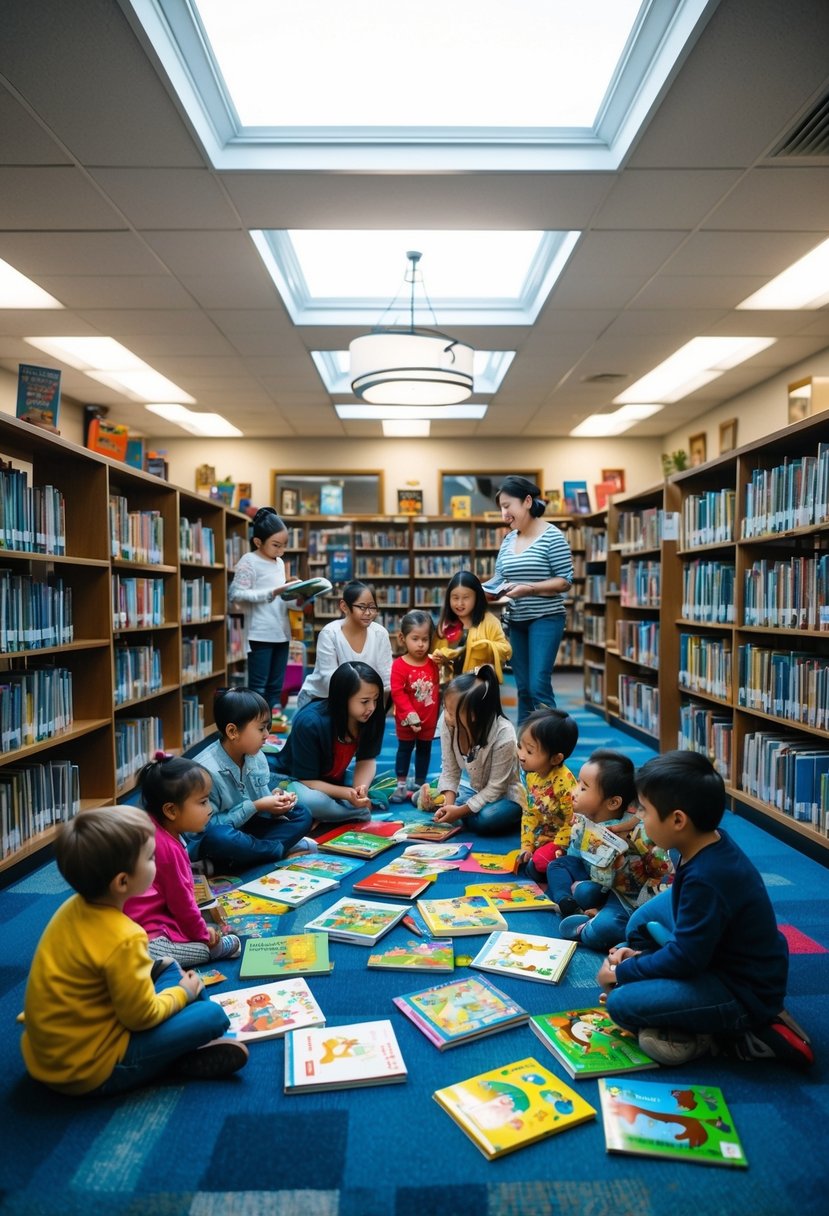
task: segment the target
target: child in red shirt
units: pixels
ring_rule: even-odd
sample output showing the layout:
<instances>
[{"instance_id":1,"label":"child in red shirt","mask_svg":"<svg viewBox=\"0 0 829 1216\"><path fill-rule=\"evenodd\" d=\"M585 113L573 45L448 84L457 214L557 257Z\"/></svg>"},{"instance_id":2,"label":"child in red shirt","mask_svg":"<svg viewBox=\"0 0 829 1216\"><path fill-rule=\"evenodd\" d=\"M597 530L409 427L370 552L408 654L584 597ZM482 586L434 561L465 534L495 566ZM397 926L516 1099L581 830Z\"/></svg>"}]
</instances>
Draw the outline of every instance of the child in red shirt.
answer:
<instances>
[{"instance_id":1,"label":"child in red shirt","mask_svg":"<svg viewBox=\"0 0 829 1216\"><path fill-rule=\"evenodd\" d=\"M438 666L429 654L433 629L432 618L423 610L412 610L402 618L398 641L404 652L393 661L391 672L391 691L398 744L395 766L397 787L390 797L391 803L402 803L410 798L407 781L412 752L415 752L415 789L427 781L432 743L435 735L440 701L440 676Z\"/></svg>"}]
</instances>

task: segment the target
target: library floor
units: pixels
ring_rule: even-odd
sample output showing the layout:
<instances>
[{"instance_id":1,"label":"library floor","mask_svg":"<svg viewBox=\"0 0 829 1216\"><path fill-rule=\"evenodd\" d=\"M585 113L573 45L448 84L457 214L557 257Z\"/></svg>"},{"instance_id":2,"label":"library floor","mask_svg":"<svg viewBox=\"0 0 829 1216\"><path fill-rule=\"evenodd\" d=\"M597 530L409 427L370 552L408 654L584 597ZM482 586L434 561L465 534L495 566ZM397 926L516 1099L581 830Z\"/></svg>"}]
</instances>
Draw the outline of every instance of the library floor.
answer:
<instances>
[{"instance_id":1,"label":"library floor","mask_svg":"<svg viewBox=\"0 0 829 1216\"><path fill-rule=\"evenodd\" d=\"M91 1102L59 1097L38 1087L22 1070L15 1017L22 1006L27 968L40 931L68 891L51 862L0 893L0 917L4 930L0 984L0 1081L3 1116L3 1152L0 1156L0 1216L107 1213L141 1216L526 1216L801 1216L826 1211L827 1157L819 1137L829 1118L829 1079L826 1066L827 994L829 990L829 886L826 869L742 819L729 816L726 826L761 869L791 949L789 1008L811 1033L819 1060L806 1079L775 1065L701 1059L689 1067L646 1074L672 1084L709 1083L722 1087L747 1155L748 1170L673 1165L659 1160L606 1155L600 1118L494 1162L488 1162L431 1098L434 1089L529 1056L568 1079L525 1026L439 1053L392 1005L392 996L428 986L424 974L366 972L364 948L332 942L333 973L310 982L330 1026L380 1017L391 1017L410 1074L406 1084L286 1098L282 1093L283 1044L277 1039L254 1045L248 1068L227 1082L162 1083L119 1099ZM498 984L533 1014L593 1004L598 956L579 948L558 987L505 979ZM582 735L574 766L595 746L616 746L641 763L648 751L579 706L579 681L557 677L558 700L576 713ZM326 906L323 896L280 918L280 931L295 932ZM520 927L530 933L556 934L553 913L522 913ZM438 878L435 894L460 892L469 876L452 871ZM573 1082L595 1107L596 1081ZM472 954L482 940L456 941L456 954ZM237 986L238 962L223 965L231 988ZM514 841L487 842L490 851L506 851ZM361 876L385 863L382 856L360 871Z\"/></svg>"}]
</instances>

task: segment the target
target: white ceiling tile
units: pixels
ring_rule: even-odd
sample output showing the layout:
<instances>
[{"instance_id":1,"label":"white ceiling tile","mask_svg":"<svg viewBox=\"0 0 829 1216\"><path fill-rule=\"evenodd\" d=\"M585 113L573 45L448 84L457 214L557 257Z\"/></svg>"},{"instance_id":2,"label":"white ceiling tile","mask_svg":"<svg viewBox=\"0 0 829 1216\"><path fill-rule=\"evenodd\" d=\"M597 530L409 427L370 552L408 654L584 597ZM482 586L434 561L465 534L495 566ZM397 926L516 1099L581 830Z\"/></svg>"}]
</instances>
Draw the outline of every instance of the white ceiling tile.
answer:
<instances>
[{"instance_id":1,"label":"white ceiling tile","mask_svg":"<svg viewBox=\"0 0 829 1216\"><path fill-rule=\"evenodd\" d=\"M71 165L44 167L0 167L0 196L2 203L0 210L0 223L5 230L123 229L127 226L123 219L83 172Z\"/></svg>"},{"instance_id":2,"label":"white ceiling tile","mask_svg":"<svg viewBox=\"0 0 829 1216\"><path fill-rule=\"evenodd\" d=\"M815 243L814 235L798 232L765 230L767 231L734 232L701 231L692 235L670 260L666 273L673 275L750 276L772 277L813 248Z\"/></svg>"},{"instance_id":3,"label":"white ceiling tile","mask_svg":"<svg viewBox=\"0 0 829 1216\"><path fill-rule=\"evenodd\" d=\"M141 168L133 169L102 168L92 170L92 175L106 194L136 228L149 230L239 228L239 218L212 172L203 167L188 169Z\"/></svg>"},{"instance_id":4,"label":"white ceiling tile","mask_svg":"<svg viewBox=\"0 0 829 1216\"><path fill-rule=\"evenodd\" d=\"M203 308L207 309L267 307L272 302L276 292L271 280L264 274L227 273L221 274L181 275L181 284Z\"/></svg>"},{"instance_id":5,"label":"white ceiling tile","mask_svg":"<svg viewBox=\"0 0 829 1216\"><path fill-rule=\"evenodd\" d=\"M0 88L0 163L18 166L33 165L53 165L69 164L70 157L26 108L1 85Z\"/></svg>"},{"instance_id":6,"label":"white ceiling tile","mask_svg":"<svg viewBox=\"0 0 829 1216\"><path fill-rule=\"evenodd\" d=\"M89 275L105 276L158 274L161 268L157 259L138 237L129 231L71 232L0 232L0 257L9 262L20 272L38 281L41 275L59 276L64 275L78 276Z\"/></svg>"},{"instance_id":7,"label":"white ceiling tile","mask_svg":"<svg viewBox=\"0 0 829 1216\"><path fill-rule=\"evenodd\" d=\"M143 237L170 271L182 277L187 276L251 273L255 277L271 281L249 234L238 230L147 231Z\"/></svg>"},{"instance_id":8,"label":"white ceiling tile","mask_svg":"<svg viewBox=\"0 0 829 1216\"><path fill-rule=\"evenodd\" d=\"M591 231L581 238L568 264L563 277L564 283L572 276L598 277L611 265L616 276L628 275L639 276L643 280L655 273L682 244L687 234L682 231Z\"/></svg>"},{"instance_id":9,"label":"white ceiling tile","mask_svg":"<svg viewBox=\"0 0 829 1216\"><path fill-rule=\"evenodd\" d=\"M132 309L84 310L79 313L88 324L94 326L100 332L124 339L134 335L181 335L186 338L191 335L216 336L217 328L204 313L192 308L188 309ZM41 330L37 332L54 332Z\"/></svg>"},{"instance_id":10,"label":"white ceiling tile","mask_svg":"<svg viewBox=\"0 0 829 1216\"><path fill-rule=\"evenodd\" d=\"M186 309L194 307L194 300L170 274L150 275L100 276L89 275L63 276L42 275L38 284L68 307L80 310L101 309Z\"/></svg>"},{"instance_id":11,"label":"white ceiling tile","mask_svg":"<svg viewBox=\"0 0 829 1216\"><path fill-rule=\"evenodd\" d=\"M714 274L704 275L701 271L700 275L684 275L661 274L642 287L628 306L627 312L632 314L641 309L649 315L655 310L676 310L684 314L691 310L706 310L729 311L767 281L767 277L726 277Z\"/></svg>"},{"instance_id":12,"label":"white ceiling tile","mask_svg":"<svg viewBox=\"0 0 829 1216\"><path fill-rule=\"evenodd\" d=\"M641 169L627 169L621 173L592 223L592 229L691 229L697 227L709 212L741 178L739 170Z\"/></svg>"}]
</instances>

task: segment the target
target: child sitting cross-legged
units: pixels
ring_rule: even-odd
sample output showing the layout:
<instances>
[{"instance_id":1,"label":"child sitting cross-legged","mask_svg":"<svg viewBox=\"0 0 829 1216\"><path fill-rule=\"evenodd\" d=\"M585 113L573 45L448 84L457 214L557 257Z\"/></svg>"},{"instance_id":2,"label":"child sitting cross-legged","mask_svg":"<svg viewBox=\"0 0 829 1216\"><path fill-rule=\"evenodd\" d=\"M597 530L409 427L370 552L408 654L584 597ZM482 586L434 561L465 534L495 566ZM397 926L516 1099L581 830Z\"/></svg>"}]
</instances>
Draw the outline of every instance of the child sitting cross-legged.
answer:
<instances>
[{"instance_id":1,"label":"child sitting cross-legged","mask_svg":"<svg viewBox=\"0 0 829 1216\"><path fill-rule=\"evenodd\" d=\"M521 847L516 866L534 880L544 882L549 862L566 851L570 839L574 789L578 783L565 762L572 753L578 741L578 725L570 715L558 709L545 708L531 712L518 729L518 760L526 779L527 805L521 820Z\"/></svg>"},{"instance_id":2,"label":"child sitting cross-legged","mask_svg":"<svg viewBox=\"0 0 829 1216\"><path fill-rule=\"evenodd\" d=\"M807 1068L814 1060L808 1037L784 1009L788 972L788 949L759 871L720 825L725 807L724 782L706 757L691 751L672 751L648 761L637 773L636 784L643 825L648 837L664 850L676 850L679 859L671 892L672 926L662 945L646 953L625 945L610 952L596 978L607 991L607 1012L622 1027L637 1032L641 1048L661 1065L679 1065L720 1049L744 1059L772 1058L798 1068Z\"/></svg>"},{"instance_id":3,"label":"child sitting cross-legged","mask_svg":"<svg viewBox=\"0 0 829 1216\"><path fill-rule=\"evenodd\" d=\"M230 1025L223 1008L207 998L201 978L169 958L152 963L144 930L122 912L125 902L147 890L155 875L155 825L145 811L132 807L109 807L83 812L59 828L54 846L59 872L76 891L54 914L37 945L26 988L22 1054L29 1074L54 1090L71 1095L112 1095L137 1087L168 1071L191 1077L221 1077L236 1071L248 1061L246 1045L221 1037Z\"/></svg>"}]
</instances>

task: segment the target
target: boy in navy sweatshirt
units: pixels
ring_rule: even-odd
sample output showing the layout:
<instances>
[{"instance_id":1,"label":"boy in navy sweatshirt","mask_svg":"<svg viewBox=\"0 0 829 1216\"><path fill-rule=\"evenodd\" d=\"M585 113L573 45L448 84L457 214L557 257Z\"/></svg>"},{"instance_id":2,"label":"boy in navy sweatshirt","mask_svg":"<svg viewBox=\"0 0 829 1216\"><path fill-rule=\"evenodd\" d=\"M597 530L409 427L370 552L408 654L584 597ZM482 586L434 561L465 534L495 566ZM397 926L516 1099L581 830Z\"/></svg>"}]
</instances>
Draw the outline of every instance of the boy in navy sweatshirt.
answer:
<instances>
[{"instance_id":1,"label":"boy in navy sweatshirt","mask_svg":"<svg viewBox=\"0 0 829 1216\"><path fill-rule=\"evenodd\" d=\"M647 954L625 945L612 949L598 974L598 981L607 991L607 1011L620 1026L637 1031L641 1048L660 1063L681 1065L701 1055L721 1049L744 1058L775 1058L803 1069L814 1061L808 1038L783 1008L788 974L788 950L759 872L728 834L718 829L726 806L723 780L706 757L690 751L672 751L648 761L637 773L636 786L644 830L657 847L673 851L678 860L671 892L672 934L663 946Z\"/></svg>"}]
</instances>

